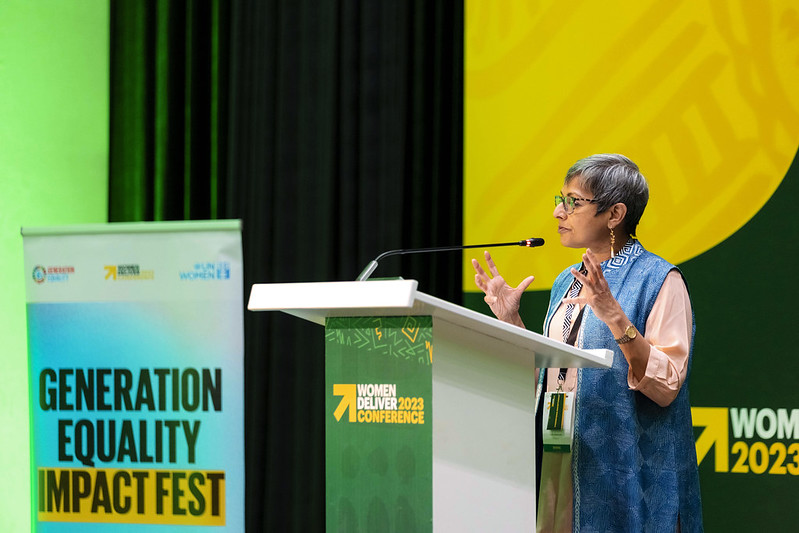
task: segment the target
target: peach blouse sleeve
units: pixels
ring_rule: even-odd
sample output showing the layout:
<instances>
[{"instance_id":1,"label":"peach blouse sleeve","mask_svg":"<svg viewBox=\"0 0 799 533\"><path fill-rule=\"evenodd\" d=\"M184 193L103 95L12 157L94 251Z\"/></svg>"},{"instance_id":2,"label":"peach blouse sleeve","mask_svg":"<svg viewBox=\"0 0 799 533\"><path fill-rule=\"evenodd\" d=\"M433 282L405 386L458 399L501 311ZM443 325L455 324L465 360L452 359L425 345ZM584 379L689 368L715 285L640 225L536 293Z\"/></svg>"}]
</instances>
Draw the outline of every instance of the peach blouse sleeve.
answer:
<instances>
[{"instance_id":1,"label":"peach blouse sleeve","mask_svg":"<svg viewBox=\"0 0 799 533\"><path fill-rule=\"evenodd\" d=\"M646 324L646 339L650 345L649 359L644 377L638 381L633 375L632 371L628 371L628 384L631 389L642 393L663 407L668 406L676 397L686 377L693 328L691 303L683 278L677 270L672 270L667 276L658 295Z\"/></svg>"}]
</instances>

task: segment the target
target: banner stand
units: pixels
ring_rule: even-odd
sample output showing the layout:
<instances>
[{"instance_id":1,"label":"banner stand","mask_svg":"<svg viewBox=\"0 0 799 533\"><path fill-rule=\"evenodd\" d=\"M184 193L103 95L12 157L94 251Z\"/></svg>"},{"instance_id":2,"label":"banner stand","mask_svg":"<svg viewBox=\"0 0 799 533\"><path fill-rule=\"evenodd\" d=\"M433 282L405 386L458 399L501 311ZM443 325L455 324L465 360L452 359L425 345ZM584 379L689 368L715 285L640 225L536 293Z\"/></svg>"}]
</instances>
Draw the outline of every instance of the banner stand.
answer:
<instances>
[{"instance_id":1,"label":"banner stand","mask_svg":"<svg viewBox=\"0 0 799 533\"><path fill-rule=\"evenodd\" d=\"M126 531L171 531L179 524L181 531L207 531L210 525L229 531L244 531L243 356L243 283L240 220L222 221L106 224L22 229L26 276L31 434L32 523L35 532L100 531L126 523Z\"/></svg>"}]
</instances>

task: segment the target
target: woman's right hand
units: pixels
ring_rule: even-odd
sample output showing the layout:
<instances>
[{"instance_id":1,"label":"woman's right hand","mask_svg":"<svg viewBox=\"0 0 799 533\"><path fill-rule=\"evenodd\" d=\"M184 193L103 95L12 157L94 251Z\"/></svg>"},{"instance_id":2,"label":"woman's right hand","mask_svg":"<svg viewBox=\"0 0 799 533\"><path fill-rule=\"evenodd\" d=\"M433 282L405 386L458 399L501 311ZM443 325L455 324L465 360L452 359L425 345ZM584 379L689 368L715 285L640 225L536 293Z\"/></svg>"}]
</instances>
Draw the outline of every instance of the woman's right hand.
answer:
<instances>
[{"instance_id":1,"label":"woman's right hand","mask_svg":"<svg viewBox=\"0 0 799 533\"><path fill-rule=\"evenodd\" d=\"M498 319L524 328L519 312L520 302L522 294L533 281L535 276L526 277L516 288L511 287L500 274L489 252L485 250L484 254L486 263L491 276L488 275L476 259L472 259L472 264L476 273L475 282L477 286L485 295L484 300Z\"/></svg>"}]
</instances>

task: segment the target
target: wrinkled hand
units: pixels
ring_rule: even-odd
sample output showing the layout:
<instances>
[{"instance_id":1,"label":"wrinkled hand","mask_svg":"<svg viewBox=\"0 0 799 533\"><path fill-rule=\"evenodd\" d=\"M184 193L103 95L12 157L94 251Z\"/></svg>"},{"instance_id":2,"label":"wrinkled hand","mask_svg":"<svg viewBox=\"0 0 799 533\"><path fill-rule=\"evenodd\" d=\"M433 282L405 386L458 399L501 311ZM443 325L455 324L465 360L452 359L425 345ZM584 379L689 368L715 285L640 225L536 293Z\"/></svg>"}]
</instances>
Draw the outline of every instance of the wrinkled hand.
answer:
<instances>
[{"instance_id":1,"label":"wrinkled hand","mask_svg":"<svg viewBox=\"0 0 799 533\"><path fill-rule=\"evenodd\" d=\"M475 282L477 286L485 295L484 299L497 318L503 321L523 327L519 311L521 296L534 279L534 275L527 277L515 288L511 287L500 274L489 252L485 250L484 254L486 263L491 276L487 274L476 259L472 259L472 264L476 273Z\"/></svg>"},{"instance_id":2,"label":"wrinkled hand","mask_svg":"<svg viewBox=\"0 0 799 533\"><path fill-rule=\"evenodd\" d=\"M587 249L582 258L586 273L585 275L572 267L571 272L583 285L580 295L574 298L564 298L562 302L590 306L593 312L600 320L609 325L624 316L622 308L611 292L603 273L599 262L591 250Z\"/></svg>"}]
</instances>

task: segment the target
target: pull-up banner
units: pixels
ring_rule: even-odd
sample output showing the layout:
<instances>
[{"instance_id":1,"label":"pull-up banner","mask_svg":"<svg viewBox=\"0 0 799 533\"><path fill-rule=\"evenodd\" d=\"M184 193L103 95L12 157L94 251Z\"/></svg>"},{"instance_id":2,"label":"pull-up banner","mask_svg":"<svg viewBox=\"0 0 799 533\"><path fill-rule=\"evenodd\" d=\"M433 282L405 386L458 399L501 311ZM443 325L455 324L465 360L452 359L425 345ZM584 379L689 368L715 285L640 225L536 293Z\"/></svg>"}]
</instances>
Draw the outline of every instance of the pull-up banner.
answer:
<instances>
[{"instance_id":1,"label":"pull-up banner","mask_svg":"<svg viewBox=\"0 0 799 533\"><path fill-rule=\"evenodd\" d=\"M209 526L221 526L227 531L243 531L243 292L240 221L135 223L46 228L23 228L27 303L31 424L32 523L37 532L104 531L127 523L126 531L171 531L179 524L182 531L207 531Z\"/></svg>"}]
</instances>

